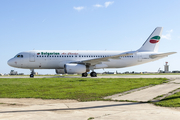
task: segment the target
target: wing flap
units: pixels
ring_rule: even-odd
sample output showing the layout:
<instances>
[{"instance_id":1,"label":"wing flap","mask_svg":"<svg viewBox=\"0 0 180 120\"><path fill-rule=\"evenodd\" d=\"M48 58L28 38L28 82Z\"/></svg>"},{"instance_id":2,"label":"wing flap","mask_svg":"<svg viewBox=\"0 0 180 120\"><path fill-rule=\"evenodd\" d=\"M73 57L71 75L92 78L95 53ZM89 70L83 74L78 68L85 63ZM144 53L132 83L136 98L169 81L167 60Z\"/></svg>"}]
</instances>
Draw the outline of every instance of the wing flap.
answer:
<instances>
[{"instance_id":1,"label":"wing flap","mask_svg":"<svg viewBox=\"0 0 180 120\"><path fill-rule=\"evenodd\" d=\"M159 58L166 57L169 55L177 53L178 52L170 52L166 53L159 54L153 55L148 56L153 59L155 58Z\"/></svg>"}]
</instances>

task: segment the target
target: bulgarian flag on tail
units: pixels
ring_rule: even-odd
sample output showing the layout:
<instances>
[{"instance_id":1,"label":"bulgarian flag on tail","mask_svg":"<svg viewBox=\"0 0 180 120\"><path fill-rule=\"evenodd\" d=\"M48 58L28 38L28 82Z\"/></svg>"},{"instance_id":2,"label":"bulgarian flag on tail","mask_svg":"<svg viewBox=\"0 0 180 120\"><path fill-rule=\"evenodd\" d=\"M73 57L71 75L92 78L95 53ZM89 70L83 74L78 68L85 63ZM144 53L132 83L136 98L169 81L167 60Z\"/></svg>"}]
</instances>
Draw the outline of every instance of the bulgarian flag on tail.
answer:
<instances>
[{"instance_id":1,"label":"bulgarian flag on tail","mask_svg":"<svg viewBox=\"0 0 180 120\"><path fill-rule=\"evenodd\" d=\"M155 36L150 39L150 43L158 43L160 39L160 36Z\"/></svg>"}]
</instances>

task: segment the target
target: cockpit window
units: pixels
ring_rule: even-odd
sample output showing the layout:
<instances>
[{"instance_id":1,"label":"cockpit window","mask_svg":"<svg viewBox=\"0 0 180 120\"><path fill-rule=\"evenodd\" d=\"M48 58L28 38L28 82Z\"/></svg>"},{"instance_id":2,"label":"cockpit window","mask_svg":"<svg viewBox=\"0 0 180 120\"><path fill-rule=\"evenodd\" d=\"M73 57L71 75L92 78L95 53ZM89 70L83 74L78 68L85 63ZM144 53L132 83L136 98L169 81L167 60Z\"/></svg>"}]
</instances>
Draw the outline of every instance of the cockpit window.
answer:
<instances>
[{"instance_id":1,"label":"cockpit window","mask_svg":"<svg viewBox=\"0 0 180 120\"><path fill-rule=\"evenodd\" d=\"M17 57L20 57L20 55L17 55Z\"/></svg>"},{"instance_id":2,"label":"cockpit window","mask_svg":"<svg viewBox=\"0 0 180 120\"><path fill-rule=\"evenodd\" d=\"M17 55L13 58L17 58L15 57L19 58L23 58L23 55Z\"/></svg>"}]
</instances>

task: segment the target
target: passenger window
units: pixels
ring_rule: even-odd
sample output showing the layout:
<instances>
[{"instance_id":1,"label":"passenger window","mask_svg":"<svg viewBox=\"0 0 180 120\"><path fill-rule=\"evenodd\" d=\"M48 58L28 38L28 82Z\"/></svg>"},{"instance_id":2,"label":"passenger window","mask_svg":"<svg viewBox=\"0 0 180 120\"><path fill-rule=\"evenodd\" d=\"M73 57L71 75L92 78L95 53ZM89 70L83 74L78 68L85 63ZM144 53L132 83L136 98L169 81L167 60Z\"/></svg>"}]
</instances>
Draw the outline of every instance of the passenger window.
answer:
<instances>
[{"instance_id":1,"label":"passenger window","mask_svg":"<svg viewBox=\"0 0 180 120\"><path fill-rule=\"evenodd\" d=\"M23 58L23 55L21 55L21 58Z\"/></svg>"}]
</instances>

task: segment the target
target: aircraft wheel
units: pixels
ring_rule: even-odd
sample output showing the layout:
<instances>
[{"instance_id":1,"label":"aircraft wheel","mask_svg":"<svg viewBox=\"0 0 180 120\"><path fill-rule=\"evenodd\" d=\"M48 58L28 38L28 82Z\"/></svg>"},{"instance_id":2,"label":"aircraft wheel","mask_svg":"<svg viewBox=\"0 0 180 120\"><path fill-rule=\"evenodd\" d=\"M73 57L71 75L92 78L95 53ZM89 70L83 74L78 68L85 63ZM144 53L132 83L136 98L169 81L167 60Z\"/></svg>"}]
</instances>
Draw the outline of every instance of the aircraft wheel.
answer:
<instances>
[{"instance_id":1,"label":"aircraft wheel","mask_svg":"<svg viewBox=\"0 0 180 120\"><path fill-rule=\"evenodd\" d=\"M30 78L33 78L35 76L32 74L30 74Z\"/></svg>"},{"instance_id":2,"label":"aircraft wheel","mask_svg":"<svg viewBox=\"0 0 180 120\"><path fill-rule=\"evenodd\" d=\"M88 74L86 73L82 73L82 77L87 77Z\"/></svg>"},{"instance_id":3,"label":"aircraft wheel","mask_svg":"<svg viewBox=\"0 0 180 120\"><path fill-rule=\"evenodd\" d=\"M92 72L90 73L91 77L97 77L97 73L96 72Z\"/></svg>"}]
</instances>

